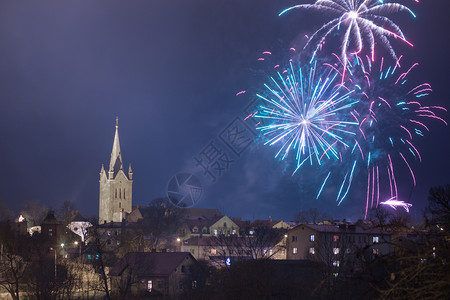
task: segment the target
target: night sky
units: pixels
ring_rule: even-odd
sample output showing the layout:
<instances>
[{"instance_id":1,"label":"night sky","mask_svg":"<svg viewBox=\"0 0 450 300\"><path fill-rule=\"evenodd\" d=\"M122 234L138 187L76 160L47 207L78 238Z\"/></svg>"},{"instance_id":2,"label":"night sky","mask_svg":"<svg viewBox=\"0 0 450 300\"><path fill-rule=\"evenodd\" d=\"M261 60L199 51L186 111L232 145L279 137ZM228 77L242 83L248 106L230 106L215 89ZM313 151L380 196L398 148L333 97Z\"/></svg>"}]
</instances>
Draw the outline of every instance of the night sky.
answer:
<instances>
[{"instance_id":1,"label":"night sky","mask_svg":"<svg viewBox=\"0 0 450 300\"><path fill-rule=\"evenodd\" d=\"M168 181L179 172L192 172L202 181L203 195L196 207L218 208L227 215L248 219L269 218L291 220L300 209L317 208L337 218L357 219L363 216L365 202L364 183L355 183L351 194L338 208L332 195L315 200L316 189L310 186L321 184L318 174L311 169L291 177L291 167L272 158L274 150L253 142L236 153L231 151L220 138L231 122L240 122L245 115L245 109L267 78L265 62L257 61L263 51L273 51L272 60L283 64L286 52L292 45L301 49L304 34L311 34L322 22L322 16L297 10L278 18L279 11L301 1L271 0L148 0L122 1L108 0L40 1L0 1L0 135L2 139L0 154L1 179L0 200L17 213L24 201L38 199L55 210L66 200L73 201L84 216L98 216L98 176L102 163L108 166L114 134L115 117L119 116L119 131L122 154L126 170L130 161L134 170L133 205L145 205L155 198L166 196ZM450 2L446 0L424 0L419 4L412 0L403 0L417 15L417 20L404 13L392 15L414 47L408 47L399 42L392 44L407 62L420 62L417 82L431 82L434 92L426 99L427 103L450 107L449 71L450 63ZM423 158L422 164L414 164L418 183L411 193L412 184L408 173L398 175L403 197L414 205L411 214L420 217L430 187L449 183L450 128L436 121L429 121L431 132L417 142ZM214 183L195 164L194 158L212 142L233 160ZM236 96L243 89L248 93ZM443 117L450 120L448 112Z\"/></svg>"}]
</instances>

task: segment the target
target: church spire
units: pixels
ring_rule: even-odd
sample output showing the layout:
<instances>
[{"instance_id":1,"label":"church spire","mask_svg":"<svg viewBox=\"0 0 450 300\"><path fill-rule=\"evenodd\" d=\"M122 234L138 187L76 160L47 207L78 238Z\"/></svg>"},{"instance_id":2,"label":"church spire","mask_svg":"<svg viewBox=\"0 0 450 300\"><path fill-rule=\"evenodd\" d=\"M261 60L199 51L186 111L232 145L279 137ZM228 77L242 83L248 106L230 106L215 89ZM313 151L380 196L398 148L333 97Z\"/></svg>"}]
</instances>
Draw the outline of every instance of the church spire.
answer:
<instances>
[{"instance_id":1,"label":"church spire","mask_svg":"<svg viewBox=\"0 0 450 300\"><path fill-rule=\"evenodd\" d=\"M114 138L113 147L112 149L110 163L109 168L109 172L113 172L115 174L121 169L123 169L122 159L121 155L119 139L118 128L118 117L116 117L115 135Z\"/></svg>"}]
</instances>

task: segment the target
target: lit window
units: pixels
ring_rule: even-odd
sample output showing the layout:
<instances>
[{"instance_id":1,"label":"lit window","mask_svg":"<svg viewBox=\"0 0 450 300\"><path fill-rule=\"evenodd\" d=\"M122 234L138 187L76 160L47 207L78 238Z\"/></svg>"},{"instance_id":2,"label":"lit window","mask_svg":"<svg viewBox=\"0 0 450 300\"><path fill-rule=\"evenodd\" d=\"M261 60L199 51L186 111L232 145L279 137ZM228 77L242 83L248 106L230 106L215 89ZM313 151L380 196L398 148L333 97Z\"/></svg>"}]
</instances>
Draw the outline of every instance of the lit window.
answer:
<instances>
[{"instance_id":1,"label":"lit window","mask_svg":"<svg viewBox=\"0 0 450 300\"><path fill-rule=\"evenodd\" d=\"M196 227L194 227L193 230L194 233L198 233L198 228Z\"/></svg>"},{"instance_id":2,"label":"lit window","mask_svg":"<svg viewBox=\"0 0 450 300\"><path fill-rule=\"evenodd\" d=\"M297 254L298 250L298 248L293 248L293 254Z\"/></svg>"},{"instance_id":3,"label":"lit window","mask_svg":"<svg viewBox=\"0 0 450 300\"><path fill-rule=\"evenodd\" d=\"M192 281L192 289L195 289L197 286L197 281L193 280L195 281Z\"/></svg>"},{"instance_id":4,"label":"lit window","mask_svg":"<svg viewBox=\"0 0 450 300\"><path fill-rule=\"evenodd\" d=\"M309 249L309 253L313 255L315 254L315 249L316 248L312 247L310 248Z\"/></svg>"},{"instance_id":5,"label":"lit window","mask_svg":"<svg viewBox=\"0 0 450 300\"><path fill-rule=\"evenodd\" d=\"M233 236L234 235L236 234L236 230L233 229L232 232Z\"/></svg>"},{"instance_id":6,"label":"lit window","mask_svg":"<svg viewBox=\"0 0 450 300\"><path fill-rule=\"evenodd\" d=\"M249 232L250 235L253 235L254 233L253 229L252 231L251 229Z\"/></svg>"},{"instance_id":7,"label":"lit window","mask_svg":"<svg viewBox=\"0 0 450 300\"><path fill-rule=\"evenodd\" d=\"M313 242L315 241L315 235L313 234L311 235L310 236L310 241Z\"/></svg>"},{"instance_id":8,"label":"lit window","mask_svg":"<svg viewBox=\"0 0 450 300\"><path fill-rule=\"evenodd\" d=\"M189 252L189 249L186 248L185 247L184 252Z\"/></svg>"},{"instance_id":9,"label":"lit window","mask_svg":"<svg viewBox=\"0 0 450 300\"><path fill-rule=\"evenodd\" d=\"M272 256L273 254L273 250L271 248L269 251L269 255Z\"/></svg>"},{"instance_id":10,"label":"lit window","mask_svg":"<svg viewBox=\"0 0 450 300\"><path fill-rule=\"evenodd\" d=\"M340 263L340 261L338 260L334 260L333 263L334 268L335 267L339 267Z\"/></svg>"},{"instance_id":11,"label":"lit window","mask_svg":"<svg viewBox=\"0 0 450 300\"><path fill-rule=\"evenodd\" d=\"M218 234L217 229L213 229L215 230L213 231L215 236L217 236L217 232Z\"/></svg>"},{"instance_id":12,"label":"lit window","mask_svg":"<svg viewBox=\"0 0 450 300\"><path fill-rule=\"evenodd\" d=\"M339 240L339 236L338 235L334 235L333 238L333 242L338 242Z\"/></svg>"},{"instance_id":13,"label":"lit window","mask_svg":"<svg viewBox=\"0 0 450 300\"><path fill-rule=\"evenodd\" d=\"M373 254L375 255L379 255L379 249L375 248L373 250Z\"/></svg>"},{"instance_id":14,"label":"lit window","mask_svg":"<svg viewBox=\"0 0 450 300\"><path fill-rule=\"evenodd\" d=\"M333 252L336 256L337 255L339 254L339 250L341 249L337 248L333 248Z\"/></svg>"},{"instance_id":15,"label":"lit window","mask_svg":"<svg viewBox=\"0 0 450 300\"><path fill-rule=\"evenodd\" d=\"M379 237L377 236L373 236L373 241L374 245L375 243L379 243Z\"/></svg>"},{"instance_id":16,"label":"lit window","mask_svg":"<svg viewBox=\"0 0 450 300\"><path fill-rule=\"evenodd\" d=\"M152 288L153 284L152 285L152 280L148 280L147 284L147 288L148 292L152 292Z\"/></svg>"},{"instance_id":17,"label":"lit window","mask_svg":"<svg viewBox=\"0 0 450 300\"><path fill-rule=\"evenodd\" d=\"M217 250L213 248L212 250L211 248L211 253L212 255L216 255L217 254Z\"/></svg>"}]
</instances>

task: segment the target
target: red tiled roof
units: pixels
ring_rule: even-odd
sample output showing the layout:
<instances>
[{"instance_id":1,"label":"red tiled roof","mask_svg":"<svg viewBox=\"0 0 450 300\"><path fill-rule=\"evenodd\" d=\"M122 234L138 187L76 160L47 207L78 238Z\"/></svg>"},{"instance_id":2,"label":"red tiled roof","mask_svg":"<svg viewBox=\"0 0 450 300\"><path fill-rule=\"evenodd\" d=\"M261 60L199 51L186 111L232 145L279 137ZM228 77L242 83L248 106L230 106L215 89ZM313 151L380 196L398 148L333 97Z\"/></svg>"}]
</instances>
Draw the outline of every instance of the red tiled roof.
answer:
<instances>
[{"instance_id":1,"label":"red tiled roof","mask_svg":"<svg viewBox=\"0 0 450 300\"><path fill-rule=\"evenodd\" d=\"M190 253L182 252L129 252L109 271L109 276L120 276L125 269L129 267L133 270L134 274L140 277L165 277L169 276L186 260L190 259L195 260Z\"/></svg>"}]
</instances>

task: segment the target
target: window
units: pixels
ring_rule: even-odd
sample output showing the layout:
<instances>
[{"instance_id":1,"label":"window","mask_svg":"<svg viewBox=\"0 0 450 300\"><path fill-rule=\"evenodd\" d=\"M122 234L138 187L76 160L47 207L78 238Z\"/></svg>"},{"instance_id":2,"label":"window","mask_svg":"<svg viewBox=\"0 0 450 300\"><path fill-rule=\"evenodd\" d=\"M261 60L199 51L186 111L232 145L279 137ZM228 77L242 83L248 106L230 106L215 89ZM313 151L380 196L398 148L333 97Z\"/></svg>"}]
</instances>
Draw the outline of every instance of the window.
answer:
<instances>
[{"instance_id":1,"label":"window","mask_svg":"<svg viewBox=\"0 0 450 300\"><path fill-rule=\"evenodd\" d=\"M193 233L198 233L198 228L196 227L193 228Z\"/></svg>"},{"instance_id":2,"label":"window","mask_svg":"<svg viewBox=\"0 0 450 300\"><path fill-rule=\"evenodd\" d=\"M121 187L119 190L119 198L121 199L122 198L121 195Z\"/></svg>"},{"instance_id":3,"label":"window","mask_svg":"<svg viewBox=\"0 0 450 300\"><path fill-rule=\"evenodd\" d=\"M211 248L211 253L212 255L216 255L217 254L217 250L213 248L212 250Z\"/></svg>"},{"instance_id":4,"label":"window","mask_svg":"<svg viewBox=\"0 0 450 300\"><path fill-rule=\"evenodd\" d=\"M88 254L88 259L89 261L92 257L91 254Z\"/></svg>"},{"instance_id":5,"label":"window","mask_svg":"<svg viewBox=\"0 0 450 300\"><path fill-rule=\"evenodd\" d=\"M185 247L184 252L189 252L189 249L186 248Z\"/></svg>"},{"instance_id":6,"label":"window","mask_svg":"<svg viewBox=\"0 0 450 300\"><path fill-rule=\"evenodd\" d=\"M346 251L347 254L350 254L351 253L351 249L349 248L347 248Z\"/></svg>"},{"instance_id":7,"label":"window","mask_svg":"<svg viewBox=\"0 0 450 300\"><path fill-rule=\"evenodd\" d=\"M214 229L213 231L215 236L217 236L217 232L218 234L217 229Z\"/></svg>"},{"instance_id":8,"label":"window","mask_svg":"<svg viewBox=\"0 0 450 300\"><path fill-rule=\"evenodd\" d=\"M335 267L339 267L340 263L340 261L338 260L334 260L333 263L334 268Z\"/></svg>"},{"instance_id":9,"label":"window","mask_svg":"<svg viewBox=\"0 0 450 300\"><path fill-rule=\"evenodd\" d=\"M297 254L298 250L298 248L293 248L293 254Z\"/></svg>"},{"instance_id":10,"label":"window","mask_svg":"<svg viewBox=\"0 0 450 300\"><path fill-rule=\"evenodd\" d=\"M340 250L339 248L333 248L333 253L336 255L338 255Z\"/></svg>"},{"instance_id":11,"label":"window","mask_svg":"<svg viewBox=\"0 0 450 300\"><path fill-rule=\"evenodd\" d=\"M309 249L309 253L313 255L315 254L315 249L316 248L312 247L310 248Z\"/></svg>"},{"instance_id":12,"label":"window","mask_svg":"<svg viewBox=\"0 0 450 300\"><path fill-rule=\"evenodd\" d=\"M192 281L192 289L195 289L197 286L197 281L193 280L195 281Z\"/></svg>"},{"instance_id":13,"label":"window","mask_svg":"<svg viewBox=\"0 0 450 300\"><path fill-rule=\"evenodd\" d=\"M232 231L232 235L235 235L236 234L236 230L234 228Z\"/></svg>"},{"instance_id":14,"label":"window","mask_svg":"<svg viewBox=\"0 0 450 300\"><path fill-rule=\"evenodd\" d=\"M119 208L121 208L121 202L119 202Z\"/></svg>"},{"instance_id":15,"label":"window","mask_svg":"<svg viewBox=\"0 0 450 300\"><path fill-rule=\"evenodd\" d=\"M296 242L297 240L297 236L292 236L292 242Z\"/></svg>"},{"instance_id":16,"label":"window","mask_svg":"<svg viewBox=\"0 0 450 300\"><path fill-rule=\"evenodd\" d=\"M313 234L311 235L310 236L310 242L314 242L315 240L315 235Z\"/></svg>"},{"instance_id":17,"label":"window","mask_svg":"<svg viewBox=\"0 0 450 300\"><path fill-rule=\"evenodd\" d=\"M185 273L185 267L183 264L181 267L181 272L184 273Z\"/></svg>"},{"instance_id":18,"label":"window","mask_svg":"<svg viewBox=\"0 0 450 300\"><path fill-rule=\"evenodd\" d=\"M117 187L115 190L115 198L117 198Z\"/></svg>"},{"instance_id":19,"label":"window","mask_svg":"<svg viewBox=\"0 0 450 300\"><path fill-rule=\"evenodd\" d=\"M375 243L379 243L379 237L377 236L373 236L373 241L374 245Z\"/></svg>"},{"instance_id":20,"label":"window","mask_svg":"<svg viewBox=\"0 0 450 300\"><path fill-rule=\"evenodd\" d=\"M123 194L123 199L126 199L126 196L125 189L124 187Z\"/></svg>"},{"instance_id":21,"label":"window","mask_svg":"<svg viewBox=\"0 0 450 300\"><path fill-rule=\"evenodd\" d=\"M225 221L223 224L223 227L227 227L227 223Z\"/></svg>"},{"instance_id":22,"label":"window","mask_svg":"<svg viewBox=\"0 0 450 300\"><path fill-rule=\"evenodd\" d=\"M333 242L338 242L339 240L339 236L338 235L334 235L333 238Z\"/></svg>"},{"instance_id":23,"label":"window","mask_svg":"<svg viewBox=\"0 0 450 300\"><path fill-rule=\"evenodd\" d=\"M373 254L375 255L379 255L379 249L375 248L373 250Z\"/></svg>"},{"instance_id":24,"label":"window","mask_svg":"<svg viewBox=\"0 0 450 300\"><path fill-rule=\"evenodd\" d=\"M152 280L148 280L147 285L147 290L148 292L152 292L152 286L153 288Z\"/></svg>"}]
</instances>

